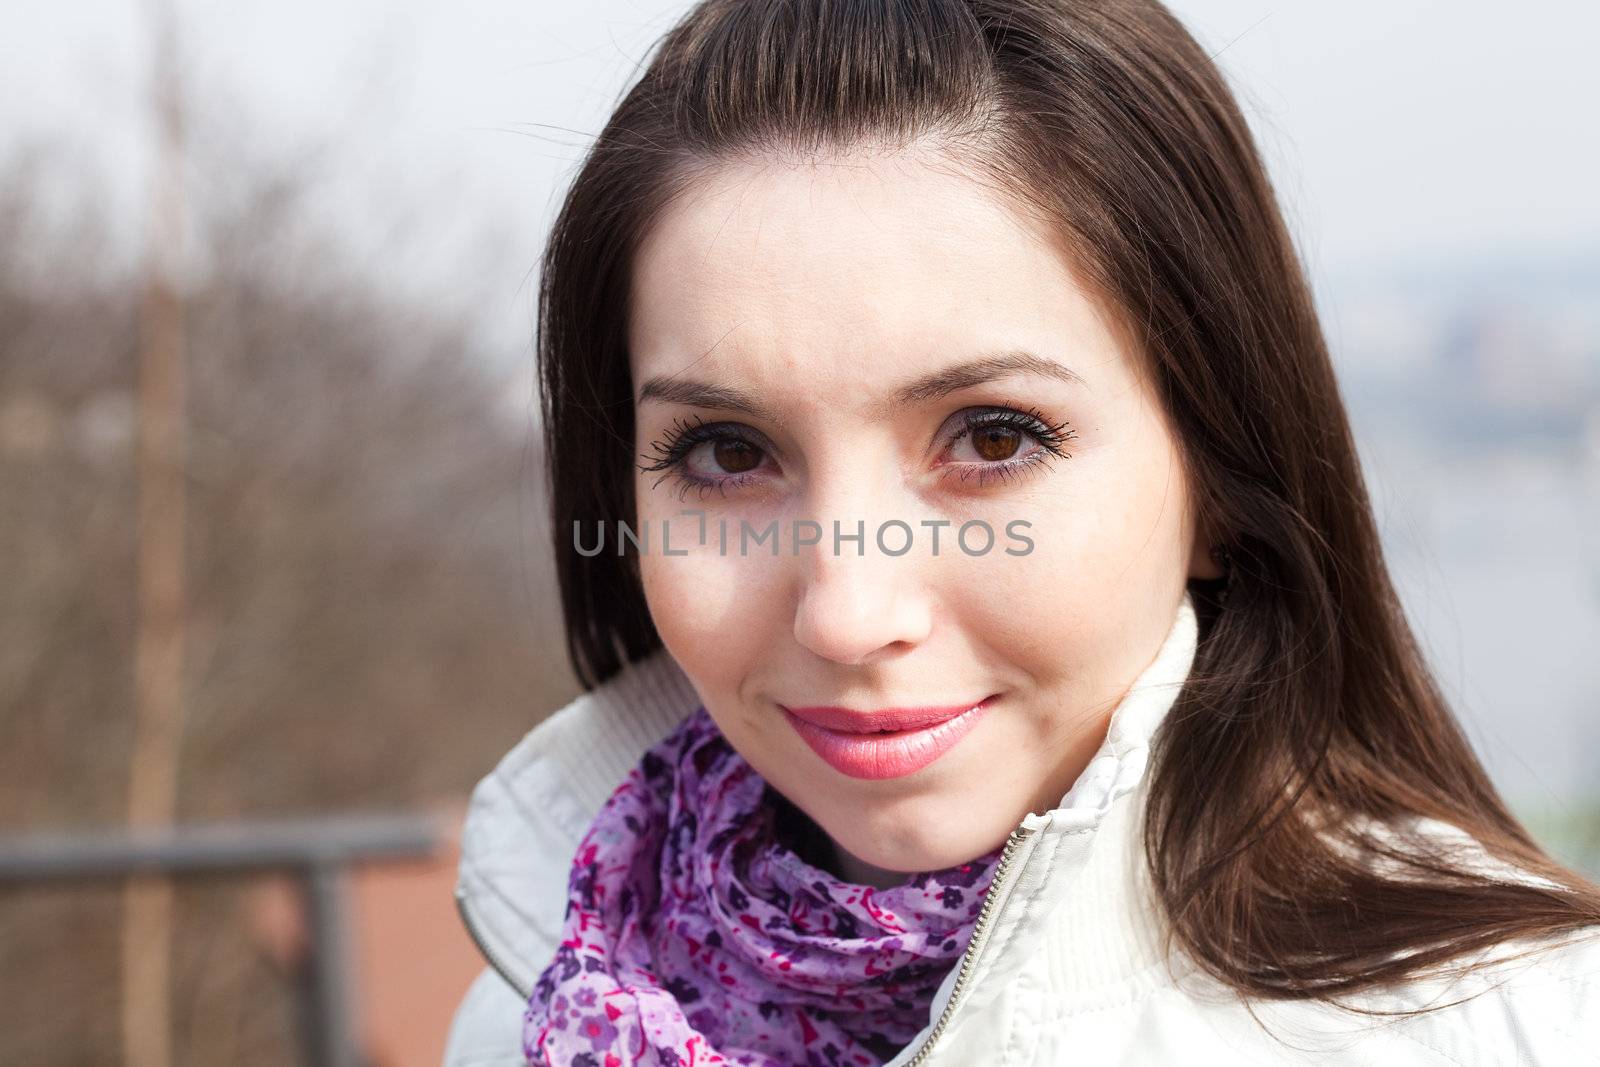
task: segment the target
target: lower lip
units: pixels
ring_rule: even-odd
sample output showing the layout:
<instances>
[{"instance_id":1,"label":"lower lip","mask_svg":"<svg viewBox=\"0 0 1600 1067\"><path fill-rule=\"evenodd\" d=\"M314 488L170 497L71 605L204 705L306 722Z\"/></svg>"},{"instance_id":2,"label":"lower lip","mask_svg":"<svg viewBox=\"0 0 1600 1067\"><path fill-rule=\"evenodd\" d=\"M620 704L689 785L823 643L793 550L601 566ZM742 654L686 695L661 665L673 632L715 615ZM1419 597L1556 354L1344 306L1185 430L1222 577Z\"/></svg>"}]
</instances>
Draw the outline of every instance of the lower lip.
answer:
<instances>
[{"instance_id":1,"label":"lower lip","mask_svg":"<svg viewBox=\"0 0 1600 1067\"><path fill-rule=\"evenodd\" d=\"M877 780L907 776L931 764L956 745L977 723L997 699L990 696L972 709L934 726L889 733L846 733L828 729L799 718L786 708L781 710L799 735L821 758L843 774L860 779Z\"/></svg>"}]
</instances>

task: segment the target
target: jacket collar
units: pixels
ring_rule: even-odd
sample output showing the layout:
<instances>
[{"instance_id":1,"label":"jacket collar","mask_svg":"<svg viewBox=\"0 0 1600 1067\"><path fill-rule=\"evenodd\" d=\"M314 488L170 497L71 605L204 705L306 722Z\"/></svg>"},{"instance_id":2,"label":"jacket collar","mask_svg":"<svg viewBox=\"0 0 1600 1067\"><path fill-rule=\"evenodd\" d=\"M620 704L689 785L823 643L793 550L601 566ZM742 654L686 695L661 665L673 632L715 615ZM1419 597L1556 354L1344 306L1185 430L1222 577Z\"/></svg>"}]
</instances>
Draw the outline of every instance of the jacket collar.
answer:
<instances>
[{"instance_id":1,"label":"jacket collar","mask_svg":"<svg viewBox=\"0 0 1600 1067\"><path fill-rule=\"evenodd\" d=\"M1024 834L1004 883L995 879L996 905L969 967L968 991L947 1022L941 1062L977 1062L993 1053L977 1039L983 1028L964 1028L980 1044L963 1049L961 1020L983 1009L1029 969L1042 978L1057 1011L1070 999L1125 995L1129 984L1146 985L1162 980L1165 965L1188 969L1182 961L1169 960L1160 939L1162 923L1143 860L1142 823L1151 742L1191 673L1198 642L1198 620L1190 594L1185 590L1169 632L1151 663L1137 676L1111 714L1105 739L1059 805L1047 812L1026 814L1015 832ZM953 968L935 995L928 1029L906 1046L906 1054L921 1045L951 996L958 969ZM898 1057L884 1067L898 1067Z\"/></svg>"},{"instance_id":2,"label":"jacket collar","mask_svg":"<svg viewBox=\"0 0 1600 1067\"><path fill-rule=\"evenodd\" d=\"M526 734L473 789L464 823L455 897L464 922L489 963L526 999L559 938L572 854L599 808L647 750L701 704L698 694L671 655L661 648L559 709ZM1003 946L1046 945L1054 985L1092 987L1146 972L1159 959L1148 895L1128 880L1139 878L1139 814L1150 741L1189 674L1196 648L1197 622L1191 598L1185 591L1171 629L1152 663L1138 676L1111 715L1106 738L1056 809L1026 815L1019 829L1027 833L975 964L965 1005L980 1006L1022 965L1022 951L1002 951ZM954 967L934 1002L935 1017L950 994Z\"/></svg>"},{"instance_id":3,"label":"jacket collar","mask_svg":"<svg viewBox=\"0 0 1600 1067\"><path fill-rule=\"evenodd\" d=\"M648 750L698 707L701 699L671 655L660 648L557 710L526 734L473 789L461 833L461 853L454 896L464 922L485 957L525 999L560 939L572 858L585 832L604 802Z\"/></svg>"}]
</instances>

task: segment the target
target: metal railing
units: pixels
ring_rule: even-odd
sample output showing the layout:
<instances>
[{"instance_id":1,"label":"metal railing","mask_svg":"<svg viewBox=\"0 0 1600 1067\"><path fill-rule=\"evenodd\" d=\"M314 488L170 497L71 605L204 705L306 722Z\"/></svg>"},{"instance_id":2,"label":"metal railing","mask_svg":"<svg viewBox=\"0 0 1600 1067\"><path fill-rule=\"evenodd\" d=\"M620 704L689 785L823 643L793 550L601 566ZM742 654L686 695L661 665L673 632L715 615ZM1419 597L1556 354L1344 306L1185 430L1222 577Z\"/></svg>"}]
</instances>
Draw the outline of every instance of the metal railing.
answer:
<instances>
[{"instance_id":1,"label":"metal railing","mask_svg":"<svg viewBox=\"0 0 1600 1067\"><path fill-rule=\"evenodd\" d=\"M0 888L26 884L115 880L149 874L183 877L288 872L298 880L309 917L311 954L299 977L298 999L306 1058L310 1067L365 1067L354 1036L354 976L351 971L347 905L341 876L345 867L378 861L423 858L435 853L449 832L437 816L395 814L233 822L182 826L166 830L123 830L0 836Z\"/></svg>"}]
</instances>

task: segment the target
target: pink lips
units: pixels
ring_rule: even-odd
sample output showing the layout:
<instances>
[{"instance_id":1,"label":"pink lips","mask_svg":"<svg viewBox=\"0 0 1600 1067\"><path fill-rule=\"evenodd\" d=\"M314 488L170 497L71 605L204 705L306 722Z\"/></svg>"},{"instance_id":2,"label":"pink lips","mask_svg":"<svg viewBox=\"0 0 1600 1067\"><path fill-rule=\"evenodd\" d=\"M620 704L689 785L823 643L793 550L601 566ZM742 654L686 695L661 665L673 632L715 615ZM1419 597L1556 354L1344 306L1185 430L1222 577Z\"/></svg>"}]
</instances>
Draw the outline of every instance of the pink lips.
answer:
<instances>
[{"instance_id":1,"label":"pink lips","mask_svg":"<svg viewBox=\"0 0 1600 1067\"><path fill-rule=\"evenodd\" d=\"M779 704L793 728L819 756L843 774L862 779L883 779L906 776L934 762L963 738L996 700L993 695L974 705L886 709L867 713L834 706L787 707Z\"/></svg>"}]
</instances>

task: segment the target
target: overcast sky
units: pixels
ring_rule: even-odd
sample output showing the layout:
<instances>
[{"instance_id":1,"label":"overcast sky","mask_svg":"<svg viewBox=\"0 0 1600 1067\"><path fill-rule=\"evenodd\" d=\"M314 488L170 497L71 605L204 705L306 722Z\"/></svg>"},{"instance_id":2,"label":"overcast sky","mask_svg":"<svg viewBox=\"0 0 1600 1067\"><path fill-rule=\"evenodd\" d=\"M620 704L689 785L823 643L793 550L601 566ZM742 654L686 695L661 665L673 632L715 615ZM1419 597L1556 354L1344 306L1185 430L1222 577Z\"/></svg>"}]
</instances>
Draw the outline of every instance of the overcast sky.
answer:
<instances>
[{"instance_id":1,"label":"overcast sky","mask_svg":"<svg viewBox=\"0 0 1600 1067\"><path fill-rule=\"evenodd\" d=\"M1512 9L1482 0L1183 0L1172 7L1225 64L1266 153L1290 221L1315 272L1352 271L1398 259L1493 257L1507 250L1572 250L1600 246L1600 144L1594 118L1600 99L1600 4L1533 0ZM250 105L238 131L261 151L310 137L334 137L351 152L338 177L354 195L339 211L354 233L361 230L374 187L399 199L447 189L428 203L468 218L498 218L513 261L531 263L581 135L597 128L647 46L687 5L616 0L572 4L471 0L429 4L411 0L177 0L193 87L232 93ZM84 0L42 5L10 0L0 54L0 144L26 132L65 135L106 171L123 219L135 219L148 169L140 97L147 72L146 0Z\"/></svg>"}]
</instances>

